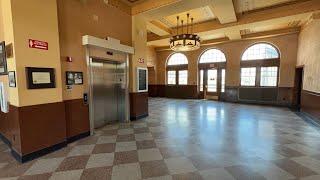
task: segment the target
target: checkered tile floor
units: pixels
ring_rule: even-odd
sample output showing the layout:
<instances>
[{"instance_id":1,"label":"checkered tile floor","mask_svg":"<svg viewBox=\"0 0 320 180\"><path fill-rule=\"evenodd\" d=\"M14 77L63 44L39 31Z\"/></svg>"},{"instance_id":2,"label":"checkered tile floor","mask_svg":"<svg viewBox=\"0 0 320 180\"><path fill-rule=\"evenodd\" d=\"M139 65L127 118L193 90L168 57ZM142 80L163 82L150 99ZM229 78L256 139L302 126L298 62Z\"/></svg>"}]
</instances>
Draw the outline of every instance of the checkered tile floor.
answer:
<instances>
[{"instance_id":1,"label":"checkered tile floor","mask_svg":"<svg viewBox=\"0 0 320 180\"><path fill-rule=\"evenodd\" d=\"M179 100L154 98L149 101L150 117L127 124L113 124L97 130L95 135L71 144L65 148L28 163L22 164L17 163L10 155L6 146L1 142L0 147L0 179L30 179L43 180L50 179L65 180L92 179L133 180L140 179L159 180L184 179L225 180L253 180L257 179L282 180L289 179L320 180L320 134L318 129L308 124L286 108L277 108L262 106L244 105L198 100Z\"/></svg>"}]
</instances>

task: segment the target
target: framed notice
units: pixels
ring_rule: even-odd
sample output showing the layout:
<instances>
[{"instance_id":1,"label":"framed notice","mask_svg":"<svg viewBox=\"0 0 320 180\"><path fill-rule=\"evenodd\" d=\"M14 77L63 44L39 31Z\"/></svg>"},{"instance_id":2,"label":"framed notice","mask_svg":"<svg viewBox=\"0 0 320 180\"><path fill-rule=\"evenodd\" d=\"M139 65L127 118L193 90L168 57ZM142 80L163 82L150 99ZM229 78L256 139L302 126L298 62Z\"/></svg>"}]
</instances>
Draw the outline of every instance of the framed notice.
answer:
<instances>
[{"instance_id":1,"label":"framed notice","mask_svg":"<svg viewBox=\"0 0 320 180\"><path fill-rule=\"evenodd\" d=\"M0 75L7 75L7 64L6 55L5 42L3 41L4 42L0 42Z\"/></svg>"},{"instance_id":2,"label":"framed notice","mask_svg":"<svg viewBox=\"0 0 320 180\"><path fill-rule=\"evenodd\" d=\"M75 72L67 71L66 74L66 85L82 85L83 83L83 73L81 72Z\"/></svg>"},{"instance_id":3,"label":"framed notice","mask_svg":"<svg viewBox=\"0 0 320 180\"><path fill-rule=\"evenodd\" d=\"M9 71L8 73L9 87L16 87L16 80L15 71Z\"/></svg>"},{"instance_id":4,"label":"framed notice","mask_svg":"<svg viewBox=\"0 0 320 180\"><path fill-rule=\"evenodd\" d=\"M27 67L26 69L27 77L27 81L28 89L38 89L51 88L55 88L55 73L53 68L43 68Z\"/></svg>"},{"instance_id":5,"label":"framed notice","mask_svg":"<svg viewBox=\"0 0 320 180\"><path fill-rule=\"evenodd\" d=\"M148 69L146 68L139 68L138 66L137 71L137 91L140 92L147 92L148 90Z\"/></svg>"}]
</instances>

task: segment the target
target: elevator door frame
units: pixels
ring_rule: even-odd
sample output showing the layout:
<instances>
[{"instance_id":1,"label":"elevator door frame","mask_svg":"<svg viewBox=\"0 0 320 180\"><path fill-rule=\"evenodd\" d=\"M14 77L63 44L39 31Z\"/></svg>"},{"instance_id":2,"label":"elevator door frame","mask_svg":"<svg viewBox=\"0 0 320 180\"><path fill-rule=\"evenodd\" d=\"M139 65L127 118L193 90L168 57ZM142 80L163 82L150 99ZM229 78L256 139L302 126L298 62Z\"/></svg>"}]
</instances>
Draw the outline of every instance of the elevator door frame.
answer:
<instances>
[{"instance_id":1,"label":"elevator door frame","mask_svg":"<svg viewBox=\"0 0 320 180\"><path fill-rule=\"evenodd\" d=\"M106 61L106 63L110 62L119 63L124 63L125 65L125 76L126 80L125 89L125 118L123 122L130 122L130 118L129 120L130 115L129 94L129 55L124 56L127 57L122 61L118 61L110 59L102 58L98 57L94 57L90 56L88 59L87 66L88 64L88 82L89 90L88 94L89 98L88 97L89 107L90 129L90 132L92 136L94 133L95 128L94 121L95 120L94 115L94 111L93 92L93 73L92 62L95 60L102 60Z\"/></svg>"}]
</instances>

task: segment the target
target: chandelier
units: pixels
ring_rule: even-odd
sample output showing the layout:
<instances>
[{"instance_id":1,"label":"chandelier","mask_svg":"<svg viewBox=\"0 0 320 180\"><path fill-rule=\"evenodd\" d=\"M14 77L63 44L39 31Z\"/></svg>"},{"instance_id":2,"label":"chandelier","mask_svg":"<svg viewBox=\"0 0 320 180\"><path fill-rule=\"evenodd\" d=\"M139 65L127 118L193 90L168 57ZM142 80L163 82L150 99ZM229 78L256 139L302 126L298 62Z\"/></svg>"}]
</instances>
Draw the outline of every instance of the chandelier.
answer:
<instances>
[{"instance_id":1,"label":"chandelier","mask_svg":"<svg viewBox=\"0 0 320 180\"><path fill-rule=\"evenodd\" d=\"M178 52L187 51L191 51L196 50L200 48L200 38L198 35L194 34L193 33L193 22L194 18L190 18L190 14L188 12L187 17L186 27L185 25L184 27L184 22L185 21L181 20L181 29L179 26L179 21L180 19L178 15L177 18L177 22L176 35L172 36L170 39L170 48L174 51ZM189 23L189 20L191 20L191 23ZM186 28L186 33L185 31Z\"/></svg>"}]
</instances>

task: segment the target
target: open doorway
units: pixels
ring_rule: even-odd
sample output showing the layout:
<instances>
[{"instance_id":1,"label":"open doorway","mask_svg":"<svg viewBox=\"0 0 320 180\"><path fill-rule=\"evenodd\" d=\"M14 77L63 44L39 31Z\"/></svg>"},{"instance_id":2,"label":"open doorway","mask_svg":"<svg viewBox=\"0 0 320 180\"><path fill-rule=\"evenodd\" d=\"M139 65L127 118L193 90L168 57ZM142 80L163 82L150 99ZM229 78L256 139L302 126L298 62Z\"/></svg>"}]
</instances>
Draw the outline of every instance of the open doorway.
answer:
<instances>
[{"instance_id":1,"label":"open doorway","mask_svg":"<svg viewBox=\"0 0 320 180\"><path fill-rule=\"evenodd\" d=\"M301 95L303 84L303 76L304 68L302 67L297 67L295 71L295 80L293 94L293 107L296 111L300 111L301 105Z\"/></svg>"}]
</instances>

